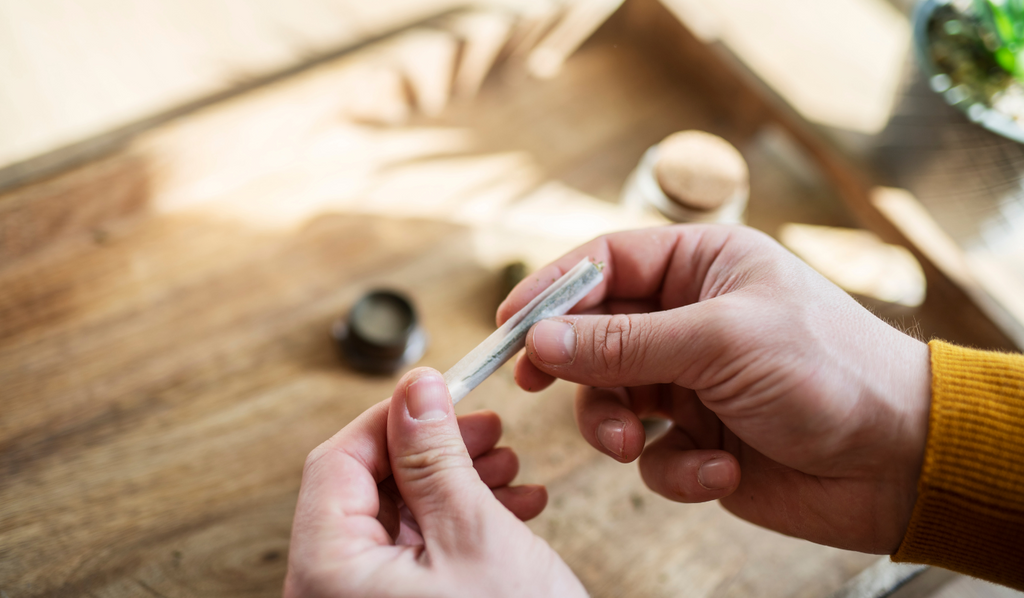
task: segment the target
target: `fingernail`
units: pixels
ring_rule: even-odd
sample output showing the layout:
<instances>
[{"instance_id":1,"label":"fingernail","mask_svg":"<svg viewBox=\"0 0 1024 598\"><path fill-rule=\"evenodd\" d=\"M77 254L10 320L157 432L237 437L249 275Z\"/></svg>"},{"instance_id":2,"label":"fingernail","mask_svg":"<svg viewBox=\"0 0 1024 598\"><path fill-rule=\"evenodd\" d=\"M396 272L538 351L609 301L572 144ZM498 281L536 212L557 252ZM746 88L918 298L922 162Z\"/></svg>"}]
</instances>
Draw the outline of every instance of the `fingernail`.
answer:
<instances>
[{"instance_id":1,"label":"fingernail","mask_svg":"<svg viewBox=\"0 0 1024 598\"><path fill-rule=\"evenodd\" d=\"M700 485L709 490L717 490L727 488L731 483L731 479L730 466L727 459L717 458L708 461L702 464L698 471L698 481Z\"/></svg>"},{"instance_id":2,"label":"fingernail","mask_svg":"<svg viewBox=\"0 0 1024 598\"><path fill-rule=\"evenodd\" d=\"M451 407L451 402L447 388L442 377L435 373L431 372L415 380L407 389L407 408L410 416L419 421L430 421L442 419L446 417Z\"/></svg>"},{"instance_id":3,"label":"fingernail","mask_svg":"<svg viewBox=\"0 0 1024 598\"><path fill-rule=\"evenodd\" d=\"M574 327L569 323L559 320L546 319L538 323L534 330L533 342L536 353L540 360L550 365L566 365L573 361L576 349L576 333Z\"/></svg>"},{"instance_id":4,"label":"fingernail","mask_svg":"<svg viewBox=\"0 0 1024 598\"><path fill-rule=\"evenodd\" d=\"M625 423L621 421L609 419L600 423L597 429L597 437L599 441L607 450L620 457L623 457L624 445L624 433Z\"/></svg>"}]
</instances>

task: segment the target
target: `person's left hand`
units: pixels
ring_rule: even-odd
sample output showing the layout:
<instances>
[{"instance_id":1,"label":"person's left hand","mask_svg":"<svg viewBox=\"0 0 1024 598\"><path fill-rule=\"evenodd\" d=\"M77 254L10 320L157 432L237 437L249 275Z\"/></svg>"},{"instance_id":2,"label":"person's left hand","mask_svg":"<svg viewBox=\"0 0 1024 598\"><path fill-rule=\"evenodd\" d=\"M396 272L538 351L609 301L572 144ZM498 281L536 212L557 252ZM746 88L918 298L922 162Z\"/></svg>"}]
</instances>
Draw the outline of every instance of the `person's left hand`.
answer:
<instances>
[{"instance_id":1,"label":"person's left hand","mask_svg":"<svg viewBox=\"0 0 1024 598\"><path fill-rule=\"evenodd\" d=\"M421 367L403 376L392 398L374 406L312 452L307 459L295 515L284 594L286 598L328 596L586 596L582 585L552 548L521 522L539 514L548 500L543 486L508 486L518 471L518 460L509 448L493 448L502 433L497 415L484 411L456 418L444 379L437 371Z\"/></svg>"}]
</instances>

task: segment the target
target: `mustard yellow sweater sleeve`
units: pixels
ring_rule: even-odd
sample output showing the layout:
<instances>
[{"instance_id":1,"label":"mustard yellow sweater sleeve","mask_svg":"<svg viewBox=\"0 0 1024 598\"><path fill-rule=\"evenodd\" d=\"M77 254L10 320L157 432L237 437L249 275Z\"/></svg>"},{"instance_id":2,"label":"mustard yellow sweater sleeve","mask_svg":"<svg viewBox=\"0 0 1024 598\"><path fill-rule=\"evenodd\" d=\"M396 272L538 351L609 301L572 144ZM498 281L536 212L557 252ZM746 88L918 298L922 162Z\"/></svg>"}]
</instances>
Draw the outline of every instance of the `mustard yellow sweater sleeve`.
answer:
<instances>
[{"instance_id":1,"label":"mustard yellow sweater sleeve","mask_svg":"<svg viewBox=\"0 0 1024 598\"><path fill-rule=\"evenodd\" d=\"M932 373L932 401L925 458L918 486L919 494L907 533L893 560L934 565L1024 590L1024 356L978 351L955 346L941 341L931 341L930 346Z\"/></svg>"}]
</instances>

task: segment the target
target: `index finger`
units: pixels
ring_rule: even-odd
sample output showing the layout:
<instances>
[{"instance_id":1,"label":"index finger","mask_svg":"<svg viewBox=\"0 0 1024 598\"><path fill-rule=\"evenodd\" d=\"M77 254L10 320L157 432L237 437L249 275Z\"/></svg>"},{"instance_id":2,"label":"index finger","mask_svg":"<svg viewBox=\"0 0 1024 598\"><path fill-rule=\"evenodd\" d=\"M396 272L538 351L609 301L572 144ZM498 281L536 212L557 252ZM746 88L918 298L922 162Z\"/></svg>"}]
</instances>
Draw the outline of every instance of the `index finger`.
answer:
<instances>
[{"instance_id":1,"label":"index finger","mask_svg":"<svg viewBox=\"0 0 1024 598\"><path fill-rule=\"evenodd\" d=\"M577 248L520 282L498 308L496 319L499 326L585 257L604 262L604 280L574 308L573 313L585 310L610 300L657 298L663 310L695 302L699 299L705 275L734 227L684 224L621 232L602 236Z\"/></svg>"},{"instance_id":2,"label":"index finger","mask_svg":"<svg viewBox=\"0 0 1024 598\"><path fill-rule=\"evenodd\" d=\"M340 549L358 551L369 545L390 544L390 537L376 518L379 507L377 484L390 475L386 434L390 398L373 406L311 452L304 467L293 527L293 550L335 540L347 540Z\"/></svg>"}]
</instances>

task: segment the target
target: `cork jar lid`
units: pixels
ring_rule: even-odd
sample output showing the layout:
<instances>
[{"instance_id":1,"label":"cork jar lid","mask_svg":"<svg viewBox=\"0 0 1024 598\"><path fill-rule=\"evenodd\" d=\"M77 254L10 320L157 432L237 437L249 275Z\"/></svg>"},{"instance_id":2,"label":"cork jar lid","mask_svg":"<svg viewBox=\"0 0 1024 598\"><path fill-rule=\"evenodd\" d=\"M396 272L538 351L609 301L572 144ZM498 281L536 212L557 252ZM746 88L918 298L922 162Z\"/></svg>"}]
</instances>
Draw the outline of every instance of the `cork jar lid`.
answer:
<instances>
[{"instance_id":1,"label":"cork jar lid","mask_svg":"<svg viewBox=\"0 0 1024 598\"><path fill-rule=\"evenodd\" d=\"M736 148L720 137L701 131L683 131L668 136L659 144L654 173L658 184L667 197L684 208L699 211L714 211L740 193L745 195L748 191L748 171L744 159Z\"/></svg>"}]
</instances>

